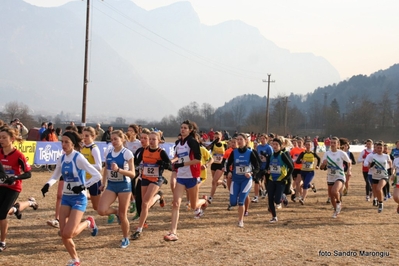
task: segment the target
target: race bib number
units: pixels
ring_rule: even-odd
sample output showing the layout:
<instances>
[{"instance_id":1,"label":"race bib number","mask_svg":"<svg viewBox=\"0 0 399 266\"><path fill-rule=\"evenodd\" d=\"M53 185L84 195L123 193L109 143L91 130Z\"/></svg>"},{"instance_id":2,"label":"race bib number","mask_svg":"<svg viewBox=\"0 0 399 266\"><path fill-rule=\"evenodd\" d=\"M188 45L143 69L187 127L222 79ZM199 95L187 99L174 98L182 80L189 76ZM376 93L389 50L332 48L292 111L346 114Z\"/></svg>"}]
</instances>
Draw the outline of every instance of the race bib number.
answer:
<instances>
[{"instance_id":1,"label":"race bib number","mask_svg":"<svg viewBox=\"0 0 399 266\"><path fill-rule=\"evenodd\" d=\"M304 162L303 165L305 169L313 169L314 167L314 163L312 162Z\"/></svg>"},{"instance_id":2,"label":"race bib number","mask_svg":"<svg viewBox=\"0 0 399 266\"><path fill-rule=\"evenodd\" d=\"M249 166L236 166L236 174L239 175L245 175L245 173L250 173L251 171L251 167Z\"/></svg>"},{"instance_id":3,"label":"race bib number","mask_svg":"<svg viewBox=\"0 0 399 266\"><path fill-rule=\"evenodd\" d=\"M189 162L190 160L190 158L188 152L185 152L178 154L178 162L181 163Z\"/></svg>"},{"instance_id":4,"label":"race bib number","mask_svg":"<svg viewBox=\"0 0 399 266\"><path fill-rule=\"evenodd\" d=\"M72 190L72 188L76 186L80 186L81 184L81 183L78 177L69 177L65 178L64 176L64 183L63 190L63 194L68 195L76 195Z\"/></svg>"},{"instance_id":5,"label":"race bib number","mask_svg":"<svg viewBox=\"0 0 399 266\"><path fill-rule=\"evenodd\" d=\"M159 166L156 164L143 164L143 174L148 177L159 177Z\"/></svg>"},{"instance_id":6,"label":"race bib number","mask_svg":"<svg viewBox=\"0 0 399 266\"><path fill-rule=\"evenodd\" d=\"M220 164L221 163L223 159L223 155L221 154L214 154L213 157L214 163Z\"/></svg>"},{"instance_id":7,"label":"race bib number","mask_svg":"<svg viewBox=\"0 0 399 266\"><path fill-rule=\"evenodd\" d=\"M111 170L109 170L109 181L117 182L120 181L124 181L124 177L121 173Z\"/></svg>"},{"instance_id":8,"label":"race bib number","mask_svg":"<svg viewBox=\"0 0 399 266\"><path fill-rule=\"evenodd\" d=\"M279 174L280 176L281 172L281 166L276 164L271 164L269 170L270 168L270 173L273 174Z\"/></svg>"},{"instance_id":9,"label":"race bib number","mask_svg":"<svg viewBox=\"0 0 399 266\"><path fill-rule=\"evenodd\" d=\"M387 171L384 169L378 168L374 168L373 174L372 175L373 179L379 179L386 178L387 176Z\"/></svg>"}]
</instances>

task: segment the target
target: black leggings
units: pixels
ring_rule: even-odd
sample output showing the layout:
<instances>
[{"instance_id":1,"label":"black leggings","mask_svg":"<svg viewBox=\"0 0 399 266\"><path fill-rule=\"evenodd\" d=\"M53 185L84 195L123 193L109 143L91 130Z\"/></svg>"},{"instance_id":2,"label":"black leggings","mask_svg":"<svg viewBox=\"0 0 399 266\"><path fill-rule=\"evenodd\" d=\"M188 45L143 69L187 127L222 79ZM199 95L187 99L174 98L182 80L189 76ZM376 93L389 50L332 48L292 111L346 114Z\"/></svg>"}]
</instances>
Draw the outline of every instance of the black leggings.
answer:
<instances>
[{"instance_id":1,"label":"black leggings","mask_svg":"<svg viewBox=\"0 0 399 266\"><path fill-rule=\"evenodd\" d=\"M276 213L275 204L280 204L285 187L285 182L279 181L273 181L269 180L267 185L268 197L268 201L269 209L272 214L273 217L276 217Z\"/></svg>"},{"instance_id":2,"label":"black leggings","mask_svg":"<svg viewBox=\"0 0 399 266\"><path fill-rule=\"evenodd\" d=\"M383 188L384 197L387 197L390 192L390 186L389 182L390 181L386 182L386 184Z\"/></svg>"},{"instance_id":3,"label":"black leggings","mask_svg":"<svg viewBox=\"0 0 399 266\"><path fill-rule=\"evenodd\" d=\"M142 180L139 178L138 177L137 182L135 188L135 193L134 193L136 204L136 211L139 216L140 216L141 212L142 202L141 185Z\"/></svg>"},{"instance_id":4,"label":"black leggings","mask_svg":"<svg viewBox=\"0 0 399 266\"><path fill-rule=\"evenodd\" d=\"M365 187L366 191L366 196L369 196L371 191L372 191L370 182L368 178L368 172L363 172L362 171L363 175L366 185Z\"/></svg>"},{"instance_id":5,"label":"black leggings","mask_svg":"<svg viewBox=\"0 0 399 266\"><path fill-rule=\"evenodd\" d=\"M19 192L16 191L4 186L0 186L0 220L5 220L7 217L9 211L16 201L19 195Z\"/></svg>"}]
</instances>

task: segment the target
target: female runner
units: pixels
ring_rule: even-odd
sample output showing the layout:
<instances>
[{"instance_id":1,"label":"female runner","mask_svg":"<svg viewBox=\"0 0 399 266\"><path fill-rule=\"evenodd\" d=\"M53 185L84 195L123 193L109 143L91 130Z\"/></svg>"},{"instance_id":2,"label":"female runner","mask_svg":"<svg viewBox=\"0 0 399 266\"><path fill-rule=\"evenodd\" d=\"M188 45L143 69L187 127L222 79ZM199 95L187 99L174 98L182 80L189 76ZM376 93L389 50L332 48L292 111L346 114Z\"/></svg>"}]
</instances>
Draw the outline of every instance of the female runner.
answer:
<instances>
[{"instance_id":1,"label":"female runner","mask_svg":"<svg viewBox=\"0 0 399 266\"><path fill-rule=\"evenodd\" d=\"M81 140L80 136L75 132L64 132L62 139L62 147L65 154L58 159L55 170L51 178L41 189L43 196L48 192L49 187L56 183L61 175L63 176L64 184L59 217L60 229L60 233L63 243L71 257L67 265L76 266L81 264L77 254L73 238L81 233L86 228L90 228L92 236L97 236L98 230L94 218L90 216L83 223L81 220L86 209L87 205L87 196L84 190L89 187L96 184L101 178L100 172L96 169L87 161L83 155L79 153ZM92 177L85 183L85 172L88 172Z\"/></svg>"}]
</instances>

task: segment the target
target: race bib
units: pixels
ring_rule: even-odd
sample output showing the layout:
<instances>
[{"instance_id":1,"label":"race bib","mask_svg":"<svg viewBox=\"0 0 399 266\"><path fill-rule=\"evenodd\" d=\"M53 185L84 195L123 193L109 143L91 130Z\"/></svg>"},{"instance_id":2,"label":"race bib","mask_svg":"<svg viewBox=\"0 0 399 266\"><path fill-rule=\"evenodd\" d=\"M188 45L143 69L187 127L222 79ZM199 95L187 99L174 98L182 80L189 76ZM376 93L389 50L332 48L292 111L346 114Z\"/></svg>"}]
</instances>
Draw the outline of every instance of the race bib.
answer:
<instances>
[{"instance_id":1,"label":"race bib","mask_svg":"<svg viewBox=\"0 0 399 266\"><path fill-rule=\"evenodd\" d=\"M159 166L156 164L143 164L143 174L148 177L159 177Z\"/></svg>"},{"instance_id":2,"label":"race bib","mask_svg":"<svg viewBox=\"0 0 399 266\"><path fill-rule=\"evenodd\" d=\"M184 153L179 153L178 156L178 160L179 158L178 162L181 163L189 162L190 160L190 158L188 152L182 152Z\"/></svg>"},{"instance_id":3,"label":"race bib","mask_svg":"<svg viewBox=\"0 0 399 266\"><path fill-rule=\"evenodd\" d=\"M112 170L108 170L109 172L109 176L108 180L111 181L115 182L124 181L124 176L119 172L117 172Z\"/></svg>"},{"instance_id":4,"label":"race bib","mask_svg":"<svg viewBox=\"0 0 399 266\"><path fill-rule=\"evenodd\" d=\"M64 177L64 183L63 190L63 194L68 195L76 195L72 190L72 188L76 186L80 186L81 184L81 183L78 177Z\"/></svg>"},{"instance_id":5,"label":"race bib","mask_svg":"<svg viewBox=\"0 0 399 266\"><path fill-rule=\"evenodd\" d=\"M223 155L221 154L214 154L213 157L214 163L220 164L221 163L223 159Z\"/></svg>"},{"instance_id":6,"label":"race bib","mask_svg":"<svg viewBox=\"0 0 399 266\"><path fill-rule=\"evenodd\" d=\"M313 169L314 167L314 162L304 162L303 165L305 169Z\"/></svg>"},{"instance_id":7,"label":"race bib","mask_svg":"<svg viewBox=\"0 0 399 266\"><path fill-rule=\"evenodd\" d=\"M251 167L249 166L236 166L235 171L237 175L245 175L245 173L250 173L251 171Z\"/></svg>"},{"instance_id":8,"label":"race bib","mask_svg":"<svg viewBox=\"0 0 399 266\"><path fill-rule=\"evenodd\" d=\"M271 164L269 170L270 168L270 173L272 174L276 174L280 175L281 173L281 166L276 164Z\"/></svg>"}]
</instances>

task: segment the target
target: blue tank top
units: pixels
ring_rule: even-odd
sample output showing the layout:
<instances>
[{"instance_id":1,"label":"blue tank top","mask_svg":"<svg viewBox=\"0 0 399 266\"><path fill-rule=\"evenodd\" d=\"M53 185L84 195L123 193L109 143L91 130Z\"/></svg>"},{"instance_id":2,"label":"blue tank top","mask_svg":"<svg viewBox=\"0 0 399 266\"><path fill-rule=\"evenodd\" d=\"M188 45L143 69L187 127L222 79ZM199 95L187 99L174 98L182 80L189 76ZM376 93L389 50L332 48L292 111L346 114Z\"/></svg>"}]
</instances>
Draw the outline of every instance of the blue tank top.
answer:
<instances>
[{"instance_id":1,"label":"blue tank top","mask_svg":"<svg viewBox=\"0 0 399 266\"><path fill-rule=\"evenodd\" d=\"M66 154L62 155L61 162L61 171L64 181L63 191L63 195L77 195L72 190L73 187L83 185L85 184L85 176L86 174L84 170L78 168L77 166L76 159L78 155L79 157L79 153L76 152L76 153L73 158L70 162L65 161L65 155ZM85 195L87 195L83 192L80 193Z\"/></svg>"},{"instance_id":2,"label":"blue tank top","mask_svg":"<svg viewBox=\"0 0 399 266\"><path fill-rule=\"evenodd\" d=\"M244 173L248 173L252 171L252 169L250 159L251 154L252 150L247 148L246 152L242 153L239 152L237 148L233 151L234 155L234 165L232 173L232 179L234 180L246 178Z\"/></svg>"},{"instance_id":3,"label":"blue tank top","mask_svg":"<svg viewBox=\"0 0 399 266\"><path fill-rule=\"evenodd\" d=\"M119 168L122 169L126 170L128 168L127 163L127 162L124 158L124 153L129 150L125 149L127 148L122 148L122 150L118 153L116 157L111 156L114 149L110 150L106 157L107 167L107 177L108 181L113 182L123 182L130 181L130 177L127 177L121 174L120 172L112 171L111 168L112 163L116 163Z\"/></svg>"}]
</instances>

